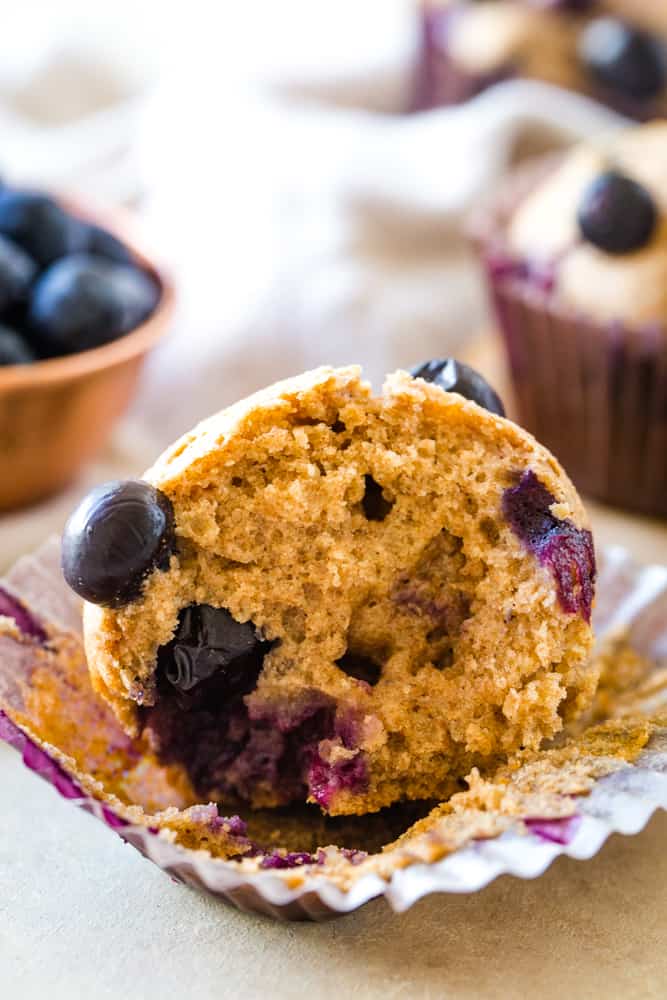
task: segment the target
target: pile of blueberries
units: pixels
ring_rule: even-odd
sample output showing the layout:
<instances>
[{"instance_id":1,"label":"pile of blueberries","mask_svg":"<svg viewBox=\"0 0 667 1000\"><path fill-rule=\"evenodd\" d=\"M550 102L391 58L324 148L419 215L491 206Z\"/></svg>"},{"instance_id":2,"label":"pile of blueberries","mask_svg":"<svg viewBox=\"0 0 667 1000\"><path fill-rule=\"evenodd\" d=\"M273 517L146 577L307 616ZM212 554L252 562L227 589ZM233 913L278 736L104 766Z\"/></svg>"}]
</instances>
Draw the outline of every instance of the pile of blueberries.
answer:
<instances>
[{"instance_id":1,"label":"pile of blueberries","mask_svg":"<svg viewBox=\"0 0 667 1000\"><path fill-rule=\"evenodd\" d=\"M72 354L100 346L134 329L153 312L159 300L160 290L154 279L140 267L127 247L109 232L69 214L54 199L43 193L2 186L0 190L0 365L28 364L37 360Z\"/></svg>"}]
</instances>

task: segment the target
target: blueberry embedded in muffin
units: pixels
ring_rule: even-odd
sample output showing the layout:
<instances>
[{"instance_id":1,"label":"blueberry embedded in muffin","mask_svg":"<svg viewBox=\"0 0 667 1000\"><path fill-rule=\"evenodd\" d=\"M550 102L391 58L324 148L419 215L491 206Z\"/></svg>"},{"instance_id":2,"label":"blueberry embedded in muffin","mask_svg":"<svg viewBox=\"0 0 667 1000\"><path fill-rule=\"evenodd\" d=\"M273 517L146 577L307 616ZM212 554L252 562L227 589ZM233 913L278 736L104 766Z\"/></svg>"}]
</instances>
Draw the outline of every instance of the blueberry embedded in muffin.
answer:
<instances>
[{"instance_id":1,"label":"blueberry embedded in muffin","mask_svg":"<svg viewBox=\"0 0 667 1000\"><path fill-rule=\"evenodd\" d=\"M520 746L536 746L588 703L596 678L587 663L594 565L591 551L577 541L590 536L577 494L553 458L520 428L497 415L498 399L479 375L446 359L391 377L378 398L354 369L322 369L271 387L205 422L167 451L145 477L173 512L174 536L160 562L153 554L160 530L110 589L85 609L86 646L93 683L130 731L143 732L162 761L183 767L201 797L266 807L308 800L333 814L371 812L401 798L416 799L449 794L457 777ZM521 509L535 505L530 536L516 529L520 519L507 499L529 473L536 478ZM72 517L65 547L77 551L82 533L94 548L95 527L85 509ZM67 571L81 594L90 593L89 581Z\"/></svg>"},{"instance_id":2,"label":"blueberry embedded in muffin","mask_svg":"<svg viewBox=\"0 0 667 1000\"><path fill-rule=\"evenodd\" d=\"M667 472L664 461L664 418L667 388L667 125L660 121L583 144L557 162L542 160L513 177L490 215L481 243L500 327L504 337L522 422L554 451L582 490L609 502L656 514L667 514Z\"/></svg>"},{"instance_id":3,"label":"blueberry embedded in muffin","mask_svg":"<svg viewBox=\"0 0 667 1000\"><path fill-rule=\"evenodd\" d=\"M521 474L516 485L506 489L503 495L503 512L507 521L525 546L534 553L541 563L548 566L555 579L559 601L567 612L580 614L590 622L594 595L595 559L591 531L577 527L571 520L555 517L552 510L556 500L531 469Z\"/></svg>"}]
</instances>

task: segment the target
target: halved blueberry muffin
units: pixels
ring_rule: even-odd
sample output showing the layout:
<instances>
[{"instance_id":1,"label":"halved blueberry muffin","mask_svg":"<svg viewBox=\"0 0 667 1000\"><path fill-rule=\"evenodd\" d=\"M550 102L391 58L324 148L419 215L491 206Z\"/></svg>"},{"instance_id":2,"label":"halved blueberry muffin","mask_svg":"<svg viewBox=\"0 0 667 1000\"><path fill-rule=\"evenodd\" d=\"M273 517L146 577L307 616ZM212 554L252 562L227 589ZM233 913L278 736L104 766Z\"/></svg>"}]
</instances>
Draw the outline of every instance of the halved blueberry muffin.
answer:
<instances>
[{"instance_id":1,"label":"halved blueberry muffin","mask_svg":"<svg viewBox=\"0 0 667 1000\"><path fill-rule=\"evenodd\" d=\"M557 454L581 490L611 503L667 517L667 198L667 123L659 122L626 130L578 147L564 158L534 163L519 170L501 190L477 233L514 382L520 421Z\"/></svg>"},{"instance_id":2,"label":"halved blueberry muffin","mask_svg":"<svg viewBox=\"0 0 667 1000\"><path fill-rule=\"evenodd\" d=\"M420 6L421 35L414 103L416 110L464 102L498 81L517 77L534 78L591 96L620 112L642 121L667 113L667 16L663 4L654 0L423 0Z\"/></svg>"},{"instance_id":3,"label":"halved blueberry muffin","mask_svg":"<svg viewBox=\"0 0 667 1000\"><path fill-rule=\"evenodd\" d=\"M591 536L578 495L554 458L527 433L503 417L501 402L481 377L450 360L391 376L377 397L355 368L322 368L271 387L205 421L166 452L140 482L107 484L89 496L70 518L63 541L65 577L88 602L84 616L86 647L93 683L131 733L143 732L164 762L184 767L202 797L269 807L307 799L333 814L370 812L399 799L444 798L473 765L483 766L520 747L536 747L590 702L597 677L588 660L595 567Z\"/></svg>"}]
</instances>

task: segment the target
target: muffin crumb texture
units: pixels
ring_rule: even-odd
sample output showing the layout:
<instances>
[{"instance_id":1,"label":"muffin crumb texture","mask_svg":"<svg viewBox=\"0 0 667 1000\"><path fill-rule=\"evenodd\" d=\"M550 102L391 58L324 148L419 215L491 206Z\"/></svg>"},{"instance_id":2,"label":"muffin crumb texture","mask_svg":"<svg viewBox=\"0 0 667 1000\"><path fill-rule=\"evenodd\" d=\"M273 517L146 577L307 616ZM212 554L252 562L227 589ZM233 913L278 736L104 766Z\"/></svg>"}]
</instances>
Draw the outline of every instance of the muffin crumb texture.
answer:
<instances>
[{"instance_id":1,"label":"muffin crumb texture","mask_svg":"<svg viewBox=\"0 0 667 1000\"><path fill-rule=\"evenodd\" d=\"M274 807L308 800L332 815L370 813L400 800L448 798L475 766L482 772L521 748L536 749L591 703L598 672L588 659L594 564L591 537L578 495L553 457L522 429L460 397L400 372L388 379L381 396L374 396L355 368L322 369L271 387L203 423L164 454L145 477L173 503L177 544L168 569L148 576L141 598L119 609L85 607L85 640L92 681L130 733L143 735L161 763L184 773L201 800ZM246 624L236 670L207 675L207 642L224 643L230 621Z\"/></svg>"}]
</instances>

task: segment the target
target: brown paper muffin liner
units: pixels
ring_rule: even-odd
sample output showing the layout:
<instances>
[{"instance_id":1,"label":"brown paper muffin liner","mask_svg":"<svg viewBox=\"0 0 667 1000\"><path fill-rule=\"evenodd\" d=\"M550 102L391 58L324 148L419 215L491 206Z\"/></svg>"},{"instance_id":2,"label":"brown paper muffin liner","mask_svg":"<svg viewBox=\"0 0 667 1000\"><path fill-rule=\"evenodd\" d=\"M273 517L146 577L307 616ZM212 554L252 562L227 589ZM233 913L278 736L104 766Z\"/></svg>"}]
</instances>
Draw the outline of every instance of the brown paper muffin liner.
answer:
<instances>
[{"instance_id":1,"label":"brown paper muffin liner","mask_svg":"<svg viewBox=\"0 0 667 1000\"><path fill-rule=\"evenodd\" d=\"M506 181L493 201L478 211L469 228L484 267L512 379L518 420L557 456L578 488L585 494L611 504L647 514L667 517L667 328L662 324L633 328L620 323L598 323L555 301L548 276L531 272L530 262L518 260L509 253L504 236L507 220L525 194L553 169L558 157L549 156L522 166Z\"/></svg>"},{"instance_id":2,"label":"brown paper muffin liner","mask_svg":"<svg viewBox=\"0 0 667 1000\"><path fill-rule=\"evenodd\" d=\"M419 8L419 44L410 111L417 112L431 110L438 107L454 106L466 102L496 83L513 77L510 69L487 74L471 74L449 57L447 46L447 36L450 25L457 12L453 9L440 9L424 4Z\"/></svg>"},{"instance_id":3,"label":"brown paper muffin liner","mask_svg":"<svg viewBox=\"0 0 667 1000\"><path fill-rule=\"evenodd\" d=\"M305 807L245 814L210 803L200 803L178 767L161 765L140 740L130 740L90 687L80 633L80 608L59 574L59 544L55 539L34 555L22 558L0 585L0 736L20 751L27 766L51 783L59 793L97 817L171 876L245 909L284 919L325 919L352 911L376 896L384 896L396 911L404 910L428 892L474 892L504 872L529 879L542 873L560 853L581 859L593 856L612 832L631 834L641 830L656 808L667 806L667 568L636 568L619 549L604 555L596 617L599 634L607 638L600 655L603 680L589 717L541 752L522 753L490 775L470 774L462 784L466 789L434 808L424 803L398 807L373 816L330 820Z\"/></svg>"}]
</instances>

